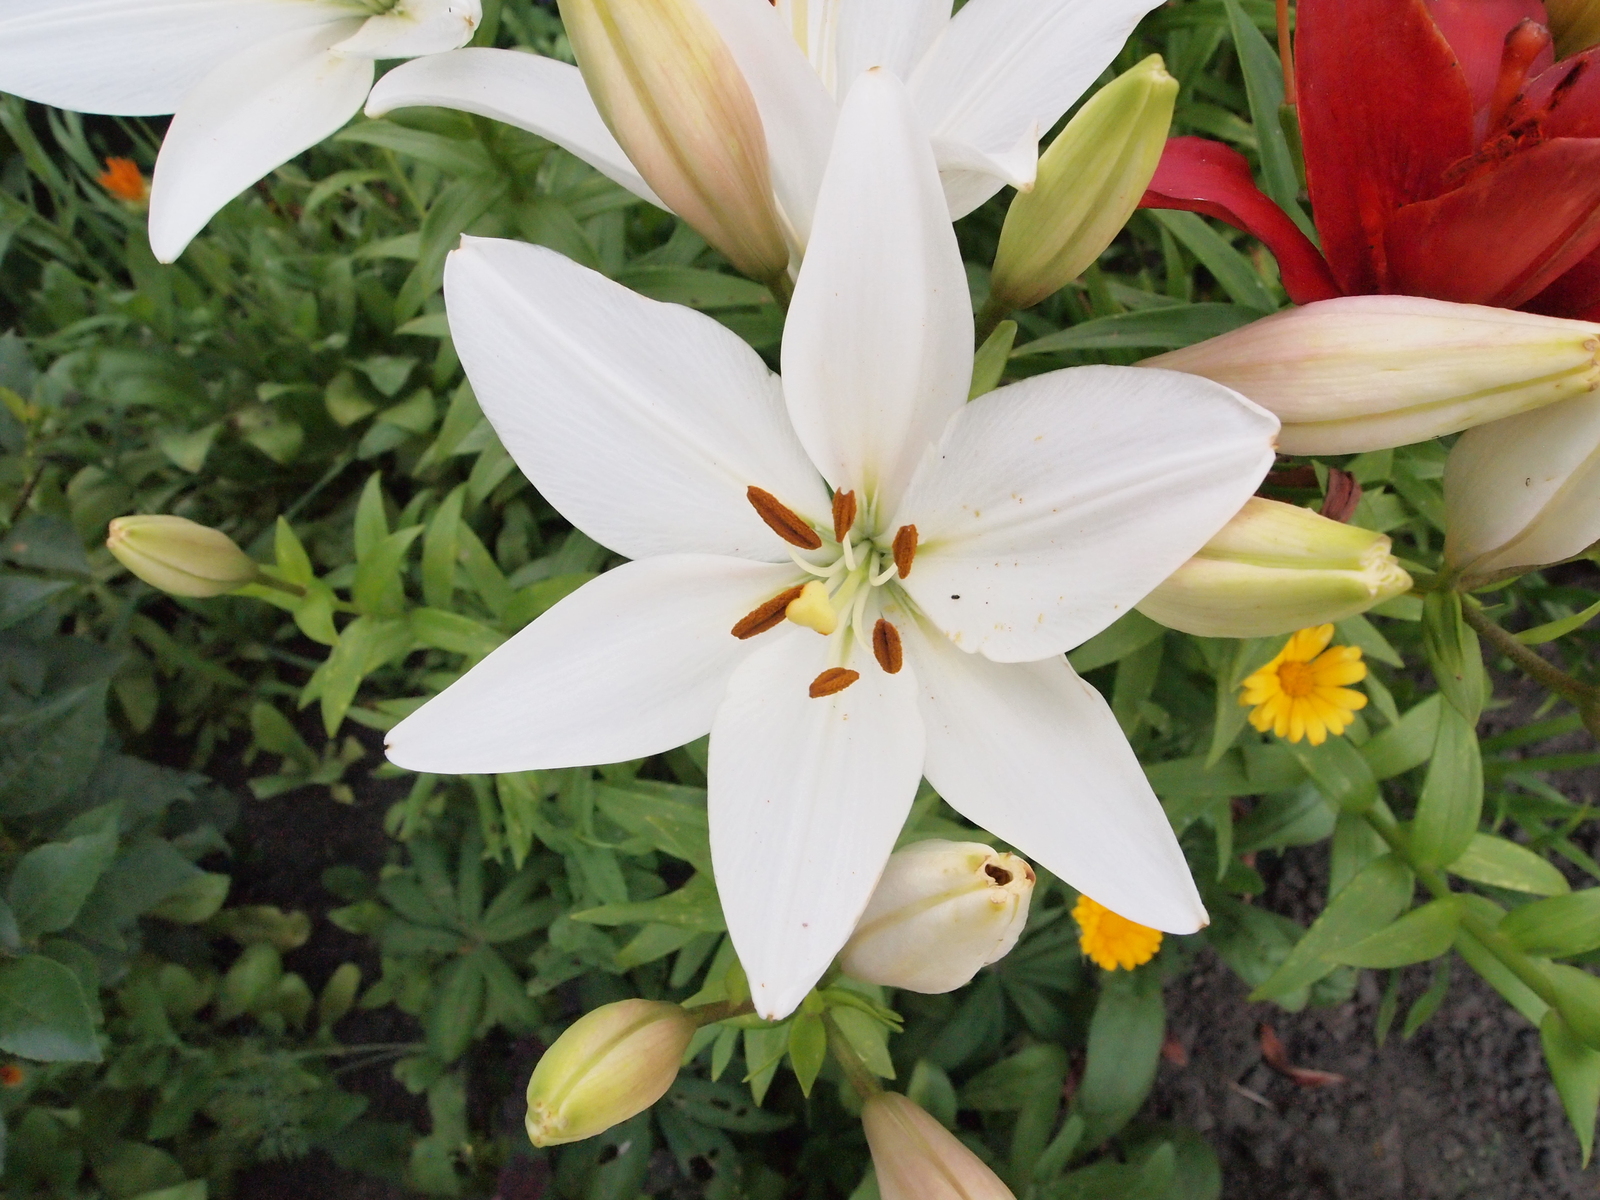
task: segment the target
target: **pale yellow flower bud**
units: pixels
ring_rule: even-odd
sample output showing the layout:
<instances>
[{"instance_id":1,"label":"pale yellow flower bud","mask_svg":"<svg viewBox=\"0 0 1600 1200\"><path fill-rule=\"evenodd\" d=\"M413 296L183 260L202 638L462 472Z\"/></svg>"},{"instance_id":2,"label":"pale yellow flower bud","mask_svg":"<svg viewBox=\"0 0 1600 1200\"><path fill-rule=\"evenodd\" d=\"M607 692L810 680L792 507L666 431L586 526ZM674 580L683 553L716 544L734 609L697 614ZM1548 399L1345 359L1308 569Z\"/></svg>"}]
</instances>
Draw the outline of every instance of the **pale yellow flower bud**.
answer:
<instances>
[{"instance_id":1,"label":"pale yellow flower bud","mask_svg":"<svg viewBox=\"0 0 1600 1200\"><path fill-rule=\"evenodd\" d=\"M1128 221L1155 172L1167 139L1179 87L1158 55L1151 55L1090 98L1040 158L1035 187L1015 196L1004 223L991 281L991 306L1009 311L1034 305L1060 289L1094 263Z\"/></svg>"},{"instance_id":2,"label":"pale yellow flower bud","mask_svg":"<svg viewBox=\"0 0 1600 1200\"><path fill-rule=\"evenodd\" d=\"M633 998L603 1006L581 1017L547 1050L534 1069L527 1088L526 1132L535 1146L552 1146L591 1137L642 1112L662 1097L675 1080L681 1060L697 1024L679 1005Z\"/></svg>"},{"instance_id":3,"label":"pale yellow flower bud","mask_svg":"<svg viewBox=\"0 0 1600 1200\"><path fill-rule=\"evenodd\" d=\"M874 1163L881 1200L1014 1200L1014 1195L976 1155L928 1113L904 1095L886 1092L872 1096L863 1104L862 1119Z\"/></svg>"},{"instance_id":4,"label":"pale yellow flower bud","mask_svg":"<svg viewBox=\"0 0 1600 1200\"><path fill-rule=\"evenodd\" d=\"M143 581L169 594L190 597L212 597L236 590L254 581L259 575L258 567L226 534L181 517L169 515L138 515L115 518L110 522L106 546L122 565Z\"/></svg>"},{"instance_id":5,"label":"pale yellow flower bud","mask_svg":"<svg viewBox=\"0 0 1600 1200\"><path fill-rule=\"evenodd\" d=\"M1600 0L1546 0L1547 25L1555 39L1557 56L1562 59L1576 54L1600 42Z\"/></svg>"},{"instance_id":6,"label":"pale yellow flower bud","mask_svg":"<svg viewBox=\"0 0 1600 1200\"><path fill-rule=\"evenodd\" d=\"M1278 448L1289 454L1344 454L1410 444L1538 408L1600 388L1600 325L1509 310L1402 296L1361 296L1332 299L1289 309L1202 343L1145 360L1141 365L1197 374L1229 386L1277 415L1283 422Z\"/></svg>"},{"instance_id":7,"label":"pale yellow flower bud","mask_svg":"<svg viewBox=\"0 0 1600 1200\"><path fill-rule=\"evenodd\" d=\"M913 844L891 856L862 917L839 959L843 971L863 981L925 993L945 993L968 983L982 966L997 961L1012 949L1025 926L1036 875L1028 863L1016 855L996 852L985 844L931 839Z\"/></svg>"},{"instance_id":8,"label":"pale yellow flower bud","mask_svg":"<svg viewBox=\"0 0 1600 1200\"><path fill-rule=\"evenodd\" d=\"M790 258L773 197L764 127L748 85L716 28L694 0L561 0L560 11L580 70L602 117L636 168L660 198L744 274L764 282L783 276Z\"/></svg>"},{"instance_id":9,"label":"pale yellow flower bud","mask_svg":"<svg viewBox=\"0 0 1600 1200\"><path fill-rule=\"evenodd\" d=\"M1359 527L1334 521L1304 508L1253 496L1241 511L1194 556L1136 606L1143 614L1169 627L1199 636L1241 638L1264 637L1342 620L1410 590L1413 582L1390 552L1390 538Z\"/></svg>"}]
</instances>

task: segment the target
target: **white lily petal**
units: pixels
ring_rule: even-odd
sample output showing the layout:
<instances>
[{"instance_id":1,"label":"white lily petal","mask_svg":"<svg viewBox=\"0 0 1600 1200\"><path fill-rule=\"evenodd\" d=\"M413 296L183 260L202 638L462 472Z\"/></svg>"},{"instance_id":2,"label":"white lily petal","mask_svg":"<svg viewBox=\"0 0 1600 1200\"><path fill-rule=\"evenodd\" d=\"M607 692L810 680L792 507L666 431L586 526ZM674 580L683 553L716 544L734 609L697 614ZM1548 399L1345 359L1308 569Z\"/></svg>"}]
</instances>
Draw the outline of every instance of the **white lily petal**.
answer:
<instances>
[{"instance_id":1,"label":"white lily petal","mask_svg":"<svg viewBox=\"0 0 1600 1200\"><path fill-rule=\"evenodd\" d=\"M1592 393L1470 429L1456 442L1447 461L1444 484L1448 525L1446 556L1450 565L1480 578L1502 570L1555 563L1579 554L1600 539L1600 397Z\"/></svg>"},{"instance_id":2,"label":"white lily petal","mask_svg":"<svg viewBox=\"0 0 1600 1200\"><path fill-rule=\"evenodd\" d=\"M385 74L372 89L365 112L376 118L401 108L423 106L442 107L472 113L515 126L556 143L642 199L666 208L627 158L604 123L575 65L519 51L485 48L466 48L416 59Z\"/></svg>"},{"instance_id":3,"label":"white lily petal","mask_svg":"<svg viewBox=\"0 0 1600 1200\"><path fill-rule=\"evenodd\" d=\"M1170 825L1105 700L1061 658L1026 664L998 664L960 652L935 631L908 624L902 631L907 660L917 672L927 741L925 775L941 796L962 814L1107 907L1139 923L1174 933L1190 933L1207 923L1206 913Z\"/></svg>"},{"instance_id":4,"label":"white lily petal","mask_svg":"<svg viewBox=\"0 0 1600 1200\"><path fill-rule=\"evenodd\" d=\"M788 547L763 523L746 498L749 486L760 487L815 524L829 521L831 499L789 425L778 381L748 344L713 319L688 309L647 299L548 249L513 241L469 238L447 259L444 288L454 342L484 411L520 467L552 504L593 539L632 559L669 553L707 553L776 561L788 559Z\"/></svg>"},{"instance_id":5,"label":"white lily petal","mask_svg":"<svg viewBox=\"0 0 1600 1200\"><path fill-rule=\"evenodd\" d=\"M935 138L967 144L980 152L1003 160L1032 126L1043 132L1051 128L1115 58L1140 18L1161 0L972 0L958 12L922 60L910 83L918 108Z\"/></svg>"},{"instance_id":6,"label":"white lily petal","mask_svg":"<svg viewBox=\"0 0 1600 1200\"><path fill-rule=\"evenodd\" d=\"M835 487L855 490L864 504L891 511L925 450L967 398L972 364L973 322L965 274L931 151L902 83L884 70L873 70L858 78L844 105L817 209L817 219L791 304L782 347L785 398L796 430L814 461Z\"/></svg>"},{"instance_id":7,"label":"white lily petal","mask_svg":"<svg viewBox=\"0 0 1600 1200\"><path fill-rule=\"evenodd\" d=\"M1243 506L1273 462L1277 418L1225 387L1173 372L1148 383L1139 369L1096 366L1056 371L991 392L958 411L909 486L899 513L886 527L915 524L920 545L904 587L929 619L962 649L1002 662L1038 660L1060 654L1098 632L1127 611L1192 555Z\"/></svg>"},{"instance_id":8,"label":"white lily petal","mask_svg":"<svg viewBox=\"0 0 1600 1200\"><path fill-rule=\"evenodd\" d=\"M883 67L902 80L910 79L915 67L951 18L952 0L876 0L872 3L842 3L837 21L834 60L837 82L829 84L837 94L844 94L859 75L872 67Z\"/></svg>"},{"instance_id":9,"label":"white lily petal","mask_svg":"<svg viewBox=\"0 0 1600 1200\"><path fill-rule=\"evenodd\" d=\"M766 135L773 192L798 249L803 249L809 241L817 196L828 159L836 115L836 104L798 45L785 28L781 17L770 5L742 0L699 0L741 70L755 100Z\"/></svg>"},{"instance_id":10,"label":"white lily petal","mask_svg":"<svg viewBox=\"0 0 1600 1200\"><path fill-rule=\"evenodd\" d=\"M279 166L336 132L359 110L372 82L374 67L370 60L348 58L331 51L330 46L355 31L359 20L334 22L281 35L223 61L188 93L171 121L156 163L151 186L149 229L151 249L159 262L172 262L225 203Z\"/></svg>"},{"instance_id":11,"label":"white lily petal","mask_svg":"<svg viewBox=\"0 0 1600 1200\"><path fill-rule=\"evenodd\" d=\"M829 641L803 628L787 627L736 669L712 726L709 766L710 843L716 880L730 934L748 978L757 1012L772 1020L793 1012L847 941L868 902L910 808L922 771L924 740L914 677L909 668L889 676L870 661L855 663L861 679L836 694L813 700L807 692L812 679L827 666Z\"/></svg>"},{"instance_id":12,"label":"white lily petal","mask_svg":"<svg viewBox=\"0 0 1600 1200\"><path fill-rule=\"evenodd\" d=\"M465 45L472 37L481 19L480 0L401 0L391 12L369 18L357 32L337 45L337 51L356 57L379 59L409 58L450 51Z\"/></svg>"},{"instance_id":13,"label":"white lily petal","mask_svg":"<svg viewBox=\"0 0 1600 1200\"><path fill-rule=\"evenodd\" d=\"M53 106L84 112L124 115L155 115L175 112L185 95L224 58L290 31L349 18L350 10L315 0L47 0L10 0L0 7L0 90Z\"/></svg>"},{"instance_id":14,"label":"white lily petal","mask_svg":"<svg viewBox=\"0 0 1600 1200\"><path fill-rule=\"evenodd\" d=\"M967 143L941 138L933 138L933 146L952 221L967 215L1008 184L1021 190L1031 190L1036 179L1038 162L1038 128L1031 125L1011 150L1000 154L988 154Z\"/></svg>"},{"instance_id":15,"label":"white lily petal","mask_svg":"<svg viewBox=\"0 0 1600 1200\"><path fill-rule=\"evenodd\" d=\"M622 761L665 751L703 735L709 729L734 669L761 643L734 639L729 630L745 614L794 581L794 568L712 556L685 555L626 564L583 586L487 657L462 678L390 731L387 741L390 760L409 769L442 773L497 773Z\"/></svg>"}]
</instances>

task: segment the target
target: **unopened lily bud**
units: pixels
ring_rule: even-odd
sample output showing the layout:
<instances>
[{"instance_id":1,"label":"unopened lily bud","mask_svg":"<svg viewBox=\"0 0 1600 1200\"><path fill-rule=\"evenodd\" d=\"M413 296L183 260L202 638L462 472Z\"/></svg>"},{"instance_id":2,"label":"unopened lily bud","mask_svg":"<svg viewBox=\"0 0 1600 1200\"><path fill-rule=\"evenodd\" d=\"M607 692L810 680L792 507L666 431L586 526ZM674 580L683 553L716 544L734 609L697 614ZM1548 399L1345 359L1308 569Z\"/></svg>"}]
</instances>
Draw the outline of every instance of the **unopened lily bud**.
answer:
<instances>
[{"instance_id":1,"label":"unopened lily bud","mask_svg":"<svg viewBox=\"0 0 1600 1200\"><path fill-rule=\"evenodd\" d=\"M913 844L890 858L865 911L838 961L845 972L863 981L930 994L948 992L968 983L982 966L997 961L1012 949L1025 926L1036 875L1028 863L1014 854L1000 853L981 843L931 839Z\"/></svg>"},{"instance_id":2,"label":"unopened lily bud","mask_svg":"<svg viewBox=\"0 0 1600 1200\"><path fill-rule=\"evenodd\" d=\"M991 281L991 305L1009 311L1034 305L1060 289L1094 263L1128 221L1153 176L1164 149L1179 88L1159 55L1151 55L1091 97L1041 156L1034 190L1016 195L1004 223Z\"/></svg>"},{"instance_id":3,"label":"unopened lily bud","mask_svg":"<svg viewBox=\"0 0 1600 1200\"><path fill-rule=\"evenodd\" d=\"M632 163L660 198L744 274L764 282L784 274L789 257L773 197L764 129L752 94L729 49L695 0L561 0L560 9L578 66L601 115Z\"/></svg>"},{"instance_id":4,"label":"unopened lily bud","mask_svg":"<svg viewBox=\"0 0 1600 1200\"><path fill-rule=\"evenodd\" d=\"M1447 460L1444 481L1447 527L1445 562L1466 586L1577 556L1600 539L1600 394L1592 394L1468 431L1457 441Z\"/></svg>"},{"instance_id":5,"label":"unopened lily bud","mask_svg":"<svg viewBox=\"0 0 1600 1200\"><path fill-rule=\"evenodd\" d=\"M874 1163L881 1200L1014 1200L1014 1195L989 1167L933 1117L906 1096L885 1091L868 1098L863 1105L862 1120Z\"/></svg>"},{"instance_id":6,"label":"unopened lily bud","mask_svg":"<svg viewBox=\"0 0 1600 1200\"><path fill-rule=\"evenodd\" d=\"M1548 28L1554 37L1557 57L1564 58L1574 55L1600 42L1600 0L1545 0Z\"/></svg>"},{"instance_id":7,"label":"unopened lily bud","mask_svg":"<svg viewBox=\"0 0 1600 1200\"><path fill-rule=\"evenodd\" d=\"M682 1057L697 1026L694 1020L679 1005L633 998L603 1006L581 1017L547 1050L534 1069L527 1090L526 1132L535 1146L551 1146L589 1138L640 1113L662 1097L675 1080Z\"/></svg>"},{"instance_id":8,"label":"unopened lily bud","mask_svg":"<svg viewBox=\"0 0 1600 1200\"><path fill-rule=\"evenodd\" d=\"M174 515L137 515L116 518L110 522L106 546L122 565L147 584L173 595L203 598L229 593L254 581L260 573L256 564L223 532Z\"/></svg>"},{"instance_id":9,"label":"unopened lily bud","mask_svg":"<svg viewBox=\"0 0 1600 1200\"><path fill-rule=\"evenodd\" d=\"M1283 421L1278 448L1289 454L1338 454L1386 448L1427 440L1578 396L1600 387L1600 325L1503 309L1403 296L1358 296L1326 300L1281 312L1205 342L1146 360L1138 365L1182 371L1223 383L1276 414Z\"/></svg>"},{"instance_id":10,"label":"unopened lily bud","mask_svg":"<svg viewBox=\"0 0 1600 1200\"><path fill-rule=\"evenodd\" d=\"M1249 638L1270 636L1342 620L1410 590L1413 582L1391 554L1389 537L1330 519L1302 507L1253 496L1242 510L1194 556L1136 606L1146 616L1176 630L1205 637Z\"/></svg>"}]
</instances>

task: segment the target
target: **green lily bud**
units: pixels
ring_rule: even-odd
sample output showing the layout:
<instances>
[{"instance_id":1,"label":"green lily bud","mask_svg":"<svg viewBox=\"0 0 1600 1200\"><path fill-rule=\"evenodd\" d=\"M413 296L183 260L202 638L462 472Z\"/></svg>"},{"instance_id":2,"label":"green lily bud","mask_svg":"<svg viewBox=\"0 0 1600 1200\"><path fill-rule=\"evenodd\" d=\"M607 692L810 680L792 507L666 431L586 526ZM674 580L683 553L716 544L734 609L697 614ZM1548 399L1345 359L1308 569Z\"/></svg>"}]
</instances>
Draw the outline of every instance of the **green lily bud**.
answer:
<instances>
[{"instance_id":1,"label":"green lily bud","mask_svg":"<svg viewBox=\"0 0 1600 1200\"><path fill-rule=\"evenodd\" d=\"M1387 448L1422 441L1535 409L1600 388L1600 325L1496 308L1404 296L1378 295L1330 299L1283 311L1207 341L1145 360L1138 365L1195 373L1234 389L1281 418L1279 449L1290 454L1339 454Z\"/></svg>"},{"instance_id":2,"label":"green lily bud","mask_svg":"<svg viewBox=\"0 0 1600 1200\"><path fill-rule=\"evenodd\" d=\"M1041 156L1034 190L1016 195L1004 223L991 281L991 307L1012 310L1032 306L1060 289L1096 261L1133 214L1156 169L1168 135L1179 87L1158 55L1151 55L1091 97Z\"/></svg>"},{"instance_id":3,"label":"green lily bud","mask_svg":"<svg viewBox=\"0 0 1600 1200\"><path fill-rule=\"evenodd\" d=\"M1554 37L1557 57L1564 58L1574 55L1600 42L1600 0L1544 0L1548 27Z\"/></svg>"},{"instance_id":4,"label":"green lily bud","mask_svg":"<svg viewBox=\"0 0 1600 1200\"><path fill-rule=\"evenodd\" d=\"M1168 627L1199 636L1241 638L1264 637L1342 620L1412 589L1412 580L1391 554L1389 537L1329 519L1304 508L1253 496L1242 510L1194 556L1136 606L1145 615Z\"/></svg>"},{"instance_id":5,"label":"green lily bud","mask_svg":"<svg viewBox=\"0 0 1600 1200\"><path fill-rule=\"evenodd\" d=\"M682 1057L698 1025L679 1005L633 998L603 1006L581 1017L547 1050L534 1069L527 1090L526 1130L534 1146L560 1145L594 1136L648 1108L664 1095L676 1077Z\"/></svg>"},{"instance_id":6,"label":"green lily bud","mask_svg":"<svg viewBox=\"0 0 1600 1200\"><path fill-rule=\"evenodd\" d=\"M969 982L981 967L996 961L1012 950L1026 922L1036 875L1028 863L1017 855L998 853L985 844L932 839L918 842L892 855L852 936L839 955L843 971L864 981L931 994L949 992Z\"/></svg>"},{"instance_id":7,"label":"green lily bud","mask_svg":"<svg viewBox=\"0 0 1600 1200\"><path fill-rule=\"evenodd\" d=\"M561 0L560 9L578 66L603 119L636 168L660 198L744 274L764 282L783 276L790 258L773 197L764 128L749 86L716 28L694 0Z\"/></svg>"},{"instance_id":8,"label":"green lily bud","mask_svg":"<svg viewBox=\"0 0 1600 1200\"><path fill-rule=\"evenodd\" d=\"M1013 1192L970 1150L933 1117L904 1095L884 1091L865 1100L861 1116L876 1171L881 1200L1015 1200Z\"/></svg>"},{"instance_id":9,"label":"green lily bud","mask_svg":"<svg viewBox=\"0 0 1600 1200\"><path fill-rule=\"evenodd\" d=\"M173 595L202 598L212 597L236 590L254 581L260 573L256 564L226 534L181 517L169 515L136 515L116 518L110 522L106 546L131 573L152 586Z\"/></svg>"}]
</instances>

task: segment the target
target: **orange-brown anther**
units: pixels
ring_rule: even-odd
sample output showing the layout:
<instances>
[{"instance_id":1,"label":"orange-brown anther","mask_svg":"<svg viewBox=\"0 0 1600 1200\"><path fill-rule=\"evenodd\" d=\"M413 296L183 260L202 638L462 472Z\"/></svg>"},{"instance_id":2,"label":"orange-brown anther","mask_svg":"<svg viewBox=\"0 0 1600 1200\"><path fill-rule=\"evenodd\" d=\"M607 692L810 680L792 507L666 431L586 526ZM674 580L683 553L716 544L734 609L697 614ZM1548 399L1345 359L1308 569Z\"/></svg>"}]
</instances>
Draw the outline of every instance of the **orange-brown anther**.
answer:
<instances>
[{"instance_id":1,"label":"orange-brown anther","mask_svg":"<svg viewBox=\"0 0 1600 1200\"><path fill-rule=\"evenodd\" d=\"M807 523L770 493L752 485L747 490L747 498L763 521L781 538L792 545L809 550L820 549L822 540Z\"/></svg>"},{"instance_id":2,"label":"orange-brown anther","mask_svg":"<svg viewBox=\"0 0 1600 1200\"><path fill-rule=\"evenodd\" d=\"M857 513L857 503L854 491L839 491L834 493L832 505L832 521L836 541L842 542L854 524Z\"/></svg>"},{"instance_id":3,"label":"orange-brown anther","mask_svg":"<svg viewBox=\"0 0 1600 1200\"><path fill-rule=\"evenodd\" d=\"M917 528L913 525L906 525L898 528L892 543L893 556L899 578L905 579L910 573L918 545Z\"/></svg>"},{"instance_id":4,"label":"orange-brown anther","mask_svg":"<svg viewBox=\"0 0 1600 1200\"><path fill-rule=\"evenodd\" d=\"M879 618L874 627L872 637L873 653L881 668L888 674L898 673L903 667L903 650L901 637L896 627L885 619Z\"/></svg>"},{"instance_id":5,"label":"orange-brown anther","mask_svg":"<svg viewBox=\"0 0 1600 1200\"><path fill-rule=\"evenodd\" d=\"M840 692L851 685L859 679L859 672L839 667L834 667L823 671L811 682L808 695L812 698L820 698Z\"/></svg>"},{"instance_id":6,"label":"orange-brown anther","mask_svg":"<svg viewBox=\"0 0 1600 1200\"><path fill-rule=\"evenodd\" d=\"M750 638L774 628L785 619L787 606L802 594L803 585L797 585L782 592L757 607L735 624L731 631L732 635L742 640Z\"/></svg>"}]
</instances>

